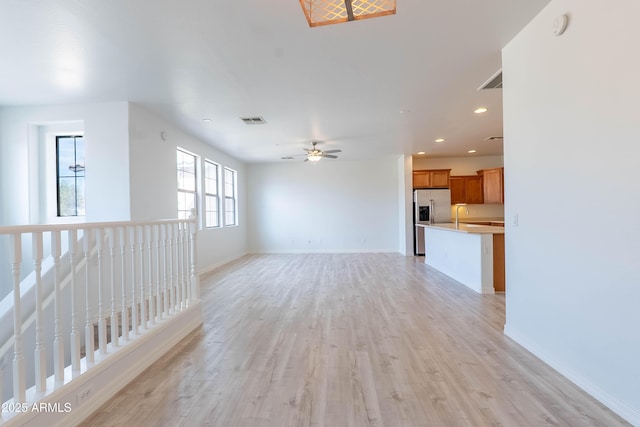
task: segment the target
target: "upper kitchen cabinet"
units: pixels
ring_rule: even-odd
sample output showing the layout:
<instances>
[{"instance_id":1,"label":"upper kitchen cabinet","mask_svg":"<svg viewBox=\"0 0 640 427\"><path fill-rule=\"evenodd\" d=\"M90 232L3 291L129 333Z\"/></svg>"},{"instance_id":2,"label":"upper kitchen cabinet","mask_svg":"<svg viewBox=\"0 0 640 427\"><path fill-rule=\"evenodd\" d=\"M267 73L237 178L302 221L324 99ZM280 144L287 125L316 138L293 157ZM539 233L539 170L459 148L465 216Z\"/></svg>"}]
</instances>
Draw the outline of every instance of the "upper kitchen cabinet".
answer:
<instances>
[{"instance_id":1,"label":"upper kitchen cabinet","mask_svg":"<svg viewBox=\"0 0 640 427\"><path fill-rule=\"evenodd\" d=\"M449 188L450 173L451 169L436 169L432 170L413 170L413 189L434 188Z\"/></svg>"},{"instance_id":2,"label":"upper kitchen cabinet","mask_svg":"<svg viewBox=\"0 0 640 427\"><path fill-rule=\"evenodd\" d=\"M483 178L479 175L472 176L450 176L451 202L453 204L459 203L476 204L480 204L484 203L483 188Z\"/></svg>"},{"instance_id":3,"label":"upper kitchen cabinet","mask_svg":"<svg viewBox=\"0 0 640 427\"><path fill-rule=\"evenodd\" d=\"M477 172L482 177L484 202L486 204L504 204L504 168L495 168L491 169L485 169Z\"/></svg>"}]
</instances>

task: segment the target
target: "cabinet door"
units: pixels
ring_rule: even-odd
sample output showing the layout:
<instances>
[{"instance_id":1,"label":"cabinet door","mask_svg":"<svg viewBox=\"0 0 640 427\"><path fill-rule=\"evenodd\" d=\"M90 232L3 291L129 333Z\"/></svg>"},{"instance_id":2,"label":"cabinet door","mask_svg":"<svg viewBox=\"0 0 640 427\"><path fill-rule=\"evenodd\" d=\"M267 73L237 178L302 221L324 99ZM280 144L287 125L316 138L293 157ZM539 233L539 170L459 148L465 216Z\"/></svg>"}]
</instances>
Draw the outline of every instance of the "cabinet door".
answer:
<instances>
[{"instance_id":1,"label":"cabinet door","mask_svg":"<svg viewBox=\"0 0 640 427\"><path fill-rule=\"evenodd\" d=\"M484 191L484 203L491 204L501 204L504 202L503 191L503 168L496 168L494 169L485 169L482 174Z\"/></svg>"},{"instance_id":2,"label":"cabinet door","mask_svg":"<svg viewBox=\"0 0 640 427\"><path fill-rule=\"evenodd\" d=\"M456 177L452 176L450 180L451 204L462 203L466 203L467 198L466 197L466 193L465 178L461 176Z\"/></svg>"},{"instance_id":3,"label":"cabinet door","mask_svg":"<svg viewBox=\"0 0 640 427\"><path fill-rule=\"evenodd\" d=\"M430 173L430 183L431 187L438 188L449 188L450 170L431 170Z\"/></svg>"},{"instance_id":4,"label":"cabinet door","mask_svg":"<svg viewBox=\"0 0 640 427\"><path fill-rule=\"evenodd\" d=\"M484 203L483 190L483 176L469 176L465 178L465 202L469 204L480 204Z\"/></svg>"},{"instance_id":5,"label":"cabinet door","mask_svg":"<svg viewBox=\"0 0 640 427\"><path fill-rule=\"evenodd\" d=\"M430 186L430 176L429 171L414 171L413 174L413 188L429 188Z\"/></svg>"}]
</instances>

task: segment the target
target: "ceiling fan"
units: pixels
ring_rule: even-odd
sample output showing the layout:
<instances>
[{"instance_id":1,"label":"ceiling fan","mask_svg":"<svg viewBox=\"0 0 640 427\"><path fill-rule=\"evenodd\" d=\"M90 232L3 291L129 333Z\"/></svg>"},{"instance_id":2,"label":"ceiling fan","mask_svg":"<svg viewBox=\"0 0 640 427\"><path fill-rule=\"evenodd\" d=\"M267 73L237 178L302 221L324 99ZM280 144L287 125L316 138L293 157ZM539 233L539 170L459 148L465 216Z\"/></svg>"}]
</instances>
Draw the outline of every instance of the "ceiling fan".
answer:
<instances>
[{"instance_id":1,"label":"ceiling fan","mask_svg":"<svg viewBox=\"0 0 640 427\"><path fill-rule=\"evenodd\" d=\"M313 140L311 149L303 148L306 152L306 154L293 155L287 156L282 157L283 160L293 159L293 157L306 156L305 162L308 161L316 162L323 158L330 158L334 159L339 157L331 153L339 153L343 150L338 149L322 151L315 146L319 143Z\"/></svg>"}]
</instances>

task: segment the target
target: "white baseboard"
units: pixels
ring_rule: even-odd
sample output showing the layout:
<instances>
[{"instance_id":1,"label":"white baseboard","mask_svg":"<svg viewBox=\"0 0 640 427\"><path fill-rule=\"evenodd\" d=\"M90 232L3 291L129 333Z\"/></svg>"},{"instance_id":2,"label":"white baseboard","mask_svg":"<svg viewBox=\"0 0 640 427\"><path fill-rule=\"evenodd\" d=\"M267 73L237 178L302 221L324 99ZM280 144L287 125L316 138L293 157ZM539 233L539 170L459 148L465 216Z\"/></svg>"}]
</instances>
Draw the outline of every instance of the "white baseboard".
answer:
<instances>
[{"instance_id":1,"label":"white baseboard","mask_svg":"<svg viewBox=\"0 0 640 427\"><path fill-rule=\"evenodd\" d=\"M355 254L360 253L364 254L369 253L398 253L397 249L354 249L350 250L338 249L331 250L256 250L250 251L250 254L255 255L282 254L351 254Z\"/></svg>"},{"instance_id":2,"label":"white baseboard","mask_svg":"<svg viewBox=\"0 0 640 427\"><path fill-rule=\"evenodd\" d=\"M503 333L512 339L580 388L603 404L630 423L635 426L640 426L640 410L632 407L625 402L621 401L592 382L584 376L562 362L558 360L538 345L526 338L526 336L508 325L505 325Z\"/></svg>"},{"instance_id":3,"label":"white baseboard","mask_svg":"<svg viewBox=\"0 0 640 427\"><path fill-rule=\"evenodd\" d=\"M29 394L36 400L49 404L54 408L66 408L70 406L70 410L20 413L0 423L1 427L30 425L30 427L75 426L90 416L112 397L168 351L203 323L201 305L197 302L171 319L157 324L144 334L133 338L126 346L111 348L107 356L101 360L96 352L96 364L85 372L83 362L83 371L63 385L58 386L44 397L29 392L27 402L31 401ZM79 403L79 395L86 393L90 396ZM71 378L69 369L65 373L65 378ZM29 404L27 408L31 409L33 404ZM53 383L51 378L48 385Z\"/></svg>"}]
</instances>

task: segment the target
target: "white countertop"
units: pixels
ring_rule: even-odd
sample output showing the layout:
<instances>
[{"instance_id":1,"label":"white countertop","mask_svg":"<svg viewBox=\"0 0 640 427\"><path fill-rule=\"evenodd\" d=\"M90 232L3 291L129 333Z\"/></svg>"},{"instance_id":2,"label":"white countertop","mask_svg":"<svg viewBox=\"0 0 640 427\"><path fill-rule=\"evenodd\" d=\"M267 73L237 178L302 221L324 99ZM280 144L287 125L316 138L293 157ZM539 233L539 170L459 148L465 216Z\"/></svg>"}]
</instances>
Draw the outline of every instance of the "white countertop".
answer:
<instances>
[{"instance_id":1,"label":"white countertop","mask_svg":"<svg viewBox=\"0 0 640 427\"><path fill-rule=\"evenodd\" d=\"M504 227L496 226L491 226L472 224L459 223L459 227L457 230L454 223L436 223L434 224L416 224L416 226L421 226L427 228L432 228L445 230L449 231L466 233L479 234L504 234Z\"/></svg>"}]
</instances>

